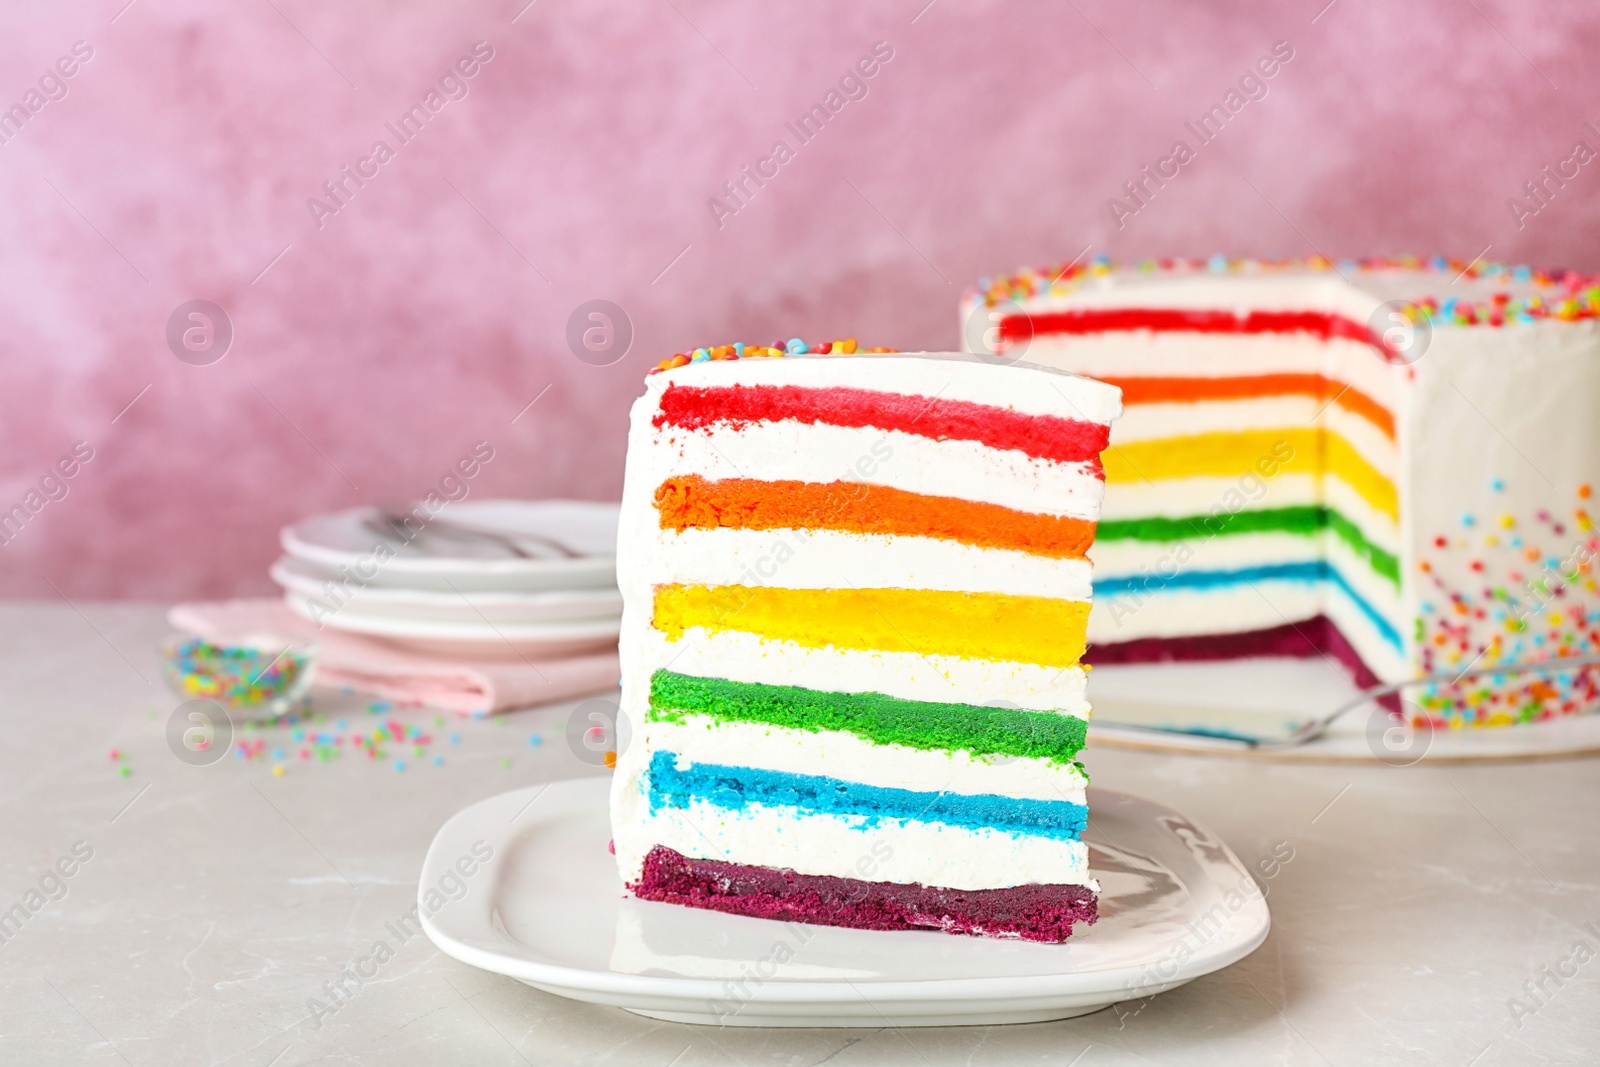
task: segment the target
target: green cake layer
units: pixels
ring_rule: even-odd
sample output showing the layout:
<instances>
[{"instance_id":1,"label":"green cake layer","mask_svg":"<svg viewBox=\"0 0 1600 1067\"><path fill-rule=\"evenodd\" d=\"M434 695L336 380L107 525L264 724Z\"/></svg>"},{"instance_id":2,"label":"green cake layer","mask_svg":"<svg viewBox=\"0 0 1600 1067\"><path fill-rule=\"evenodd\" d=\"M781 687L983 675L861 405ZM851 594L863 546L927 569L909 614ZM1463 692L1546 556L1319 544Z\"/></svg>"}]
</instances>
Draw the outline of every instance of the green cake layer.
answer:
<instances>
[{"instance_id":1,"label":"green cake layer","mask_svg":"<svg viewBox=\"0 0 1600 1067\"><path fill-rule=\"evenodd\" d=\"M1327 527L1371 567L1373 571L1398 587L1400 579L1396 556L1369 541L1349 519L1327 506L1302 505L1273 509L1240 511L1220 518L1220 523L1210 516L1160 517L1099 521L1095 539L1101 542L1123 540L1167 542L1229 534L1282 533L1310 536Z\"/></svg>"},{"instance_id":2,"label":"green cake layer","mask_svg":"<svg viewBox=\"0 0 1600 1067\"><path fill-rule=\"evenodd\" d=\"M721 721L751 722L815 732L840 730L877 744L896 744L923 750L945 750L1049 760L1059 764L1072 763L1085 742L1086 720L1068 713L906 700L878 693L842 693L690 676L659 669L652 677L649 719L679 723L693 713Z\"/></svg>"}]
</instances>

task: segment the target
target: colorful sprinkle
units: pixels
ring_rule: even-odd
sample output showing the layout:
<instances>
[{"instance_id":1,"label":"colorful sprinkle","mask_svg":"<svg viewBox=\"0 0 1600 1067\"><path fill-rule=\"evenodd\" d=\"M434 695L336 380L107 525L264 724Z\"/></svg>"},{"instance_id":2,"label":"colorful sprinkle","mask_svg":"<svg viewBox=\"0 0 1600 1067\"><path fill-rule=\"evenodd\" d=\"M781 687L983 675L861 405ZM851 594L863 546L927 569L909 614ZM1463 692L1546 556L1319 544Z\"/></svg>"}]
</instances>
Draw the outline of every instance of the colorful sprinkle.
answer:
<instances>
[{"instance_id":1,"label":"colorful sprinkle","mask_svg":"<svg viewBox=\"0 0 1600 1067\"><path fill-rule=\"evenodd\" d=\"M1590 537L1546 551L1514 535L1501 542L1489 535L1483 539L1489 551L1447 564L1445 559L1418 560L1421 585L1448 604L1441 614L1430 599L1422 599L1417 620L1423 670L1429 673L1469 664L1492 667L1600 653L1600 584L1596 580L1596 560L1600 555L1600 538ZM1437 727L1498 725L1541 720L1594 709L1600 702L1600 668L1586 667L1548 675L1513 672L1426 687L1417 697L1421 717ZM1567 527L1547 509L1538 509L1533 518L1559 538ZM1572 525L1587 535L1592 526L1583 508L1575 508ZM1449 574L1488 575L1459 588L1446 579ZM1432 539L1436 550L1456 551L1463 547L1442 536ZM1504 514L1498 524L1509 529L1521 524L1516 515ZM1492 488L1501 491L1505 484L1497 479Z\"/></svg>"},{"instance_id":2,"label":"colorful sprinkle","mask_svg":"<svg viewBox=\"0 0 1600 1067\"><path fill-rule=\"evenodd\" d=\"M678 353L661 361L647 373L653 374L700 362L762 358L779 358L810 355L852 355L860 353L878 354L894 352L892 348L877 348L859 349L856 339L849 338L810 345L801 338L791 338L787 340L780 339L767 346L746 344L742 342L719 346L698 348L686 353Z\"/></svg>"},{"instance_id":3,"label":"colorful sprinkle","mask_svg":"<svg viewBox=\"0 0 1600 1067\"><path fill-rule=\"evenodd\" d=\"M274 711L298 698L309 684L313 652L310 648L287 647L281 650L215 643L196 638L175 640L165 648L164 674L173 691L190 698L214 700L226 707Z\"/></svg>"},{"instance_id":4,"label":"colorful sprinkle","mask_svg":"<svg viewBox=\"0 0 1600 1067\"><path fill-rule=\"evenodd\" d=\"M1159 262L1160 270L1176 274L1265 274L1298 271L1326 272L1335 270L1346 276L1369 271L1427 271L1438 276L1441 291L1460 279L1497 279L1539 290L1522 297L1503 290L1477 301L1430 297L1419 298L1399 308L1400 313L1414 322L1427 322L1434 326L1504 326L1509 323L1528 324L1547 319L1577 321L1600 317L1600 277L1484 262L1433 257L1425 261L1415 255L1331 262L1319 256L1279 260L1233 259L1217 255L1204 259L1166 259ZM1014 274L982 279L964 295L966 301L981 300L987 307L1044 296L1066 296L1086 278L1102 278L1119 268L1106 257L1097 256L1090 262L1020 270Z\"/></svg>"}]
</instances>

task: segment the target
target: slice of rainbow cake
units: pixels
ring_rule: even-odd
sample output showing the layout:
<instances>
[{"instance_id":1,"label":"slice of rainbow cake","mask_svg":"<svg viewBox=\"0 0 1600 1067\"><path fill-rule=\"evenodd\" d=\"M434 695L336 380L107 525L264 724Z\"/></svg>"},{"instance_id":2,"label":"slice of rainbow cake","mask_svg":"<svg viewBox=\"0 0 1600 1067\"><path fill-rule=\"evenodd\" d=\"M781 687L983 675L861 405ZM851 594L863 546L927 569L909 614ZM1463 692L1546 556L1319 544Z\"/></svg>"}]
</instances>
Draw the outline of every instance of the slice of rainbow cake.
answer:
<instances>
[{"instance_id":1,"label":"slice of rainbow cake","mask_svg":"<svg viewBox=\"0 0 1600 1067\"><path fill-rule=\"evenodd\" d=\"M1082 655L1091 593L1090 546L1104 486L1099 456L1121 404L1116 388L1056 371L959 354L857 353L853 341L806 347L796 340L783 349L730 347L666 361L633 407L617 564L624 598L622 708L633 734L618 759L611 801L615 851L624 882L638 897L753 916L872 929L925 929L1056 942L1095 917L1097 887L1087 870L1085 774L1077 760L1088 716Z\"/></svg>"}]
</instances>

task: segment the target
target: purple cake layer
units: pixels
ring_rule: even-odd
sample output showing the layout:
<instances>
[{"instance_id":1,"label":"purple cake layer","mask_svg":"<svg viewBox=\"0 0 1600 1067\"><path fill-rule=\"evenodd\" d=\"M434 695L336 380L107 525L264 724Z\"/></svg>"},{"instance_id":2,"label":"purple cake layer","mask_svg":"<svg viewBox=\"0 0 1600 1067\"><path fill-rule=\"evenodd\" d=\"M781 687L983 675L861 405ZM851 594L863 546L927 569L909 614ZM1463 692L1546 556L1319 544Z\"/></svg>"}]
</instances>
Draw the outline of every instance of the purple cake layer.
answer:
<instances>
[{"instance_id":1,"label":"purple cake layer","mask_svg":"<svg viewBox=\"0 0 1600 1067\"><path fill-rule=\"evenodd\" d=\"M1266 629L1236 633L1166 638L1147 638L1110 644L1097 644L1089 647L1084 656L1086 662L1097 665L1184 661L1207 661L1274 656L1304 658L1325 655L1338 661L1358 687L1363 689L1380 684L1380 679L1366 664L1335 624L1324 615L1309 620ZM1378 700L1379 704L1396 711L1399 706L1398 697L1392 695Z\"/></svg>"},{"instance_id":2,"label":"purple cake layer","mask_svg":"<svg viewBox=\"0 0 1600 1067\"><path fill-rule=\"evenodd\" d=\"M784 921L880 930L935 929L955 933L1059 943L1070 937L1074 923L1092 924L1098 916L1094 891L1082 885L1027 885L987 890L961 890L910 884L871 882L687 857L659 844L647 854L639 883L629 887L639 898Z\"/></svg>"}]
</instances>

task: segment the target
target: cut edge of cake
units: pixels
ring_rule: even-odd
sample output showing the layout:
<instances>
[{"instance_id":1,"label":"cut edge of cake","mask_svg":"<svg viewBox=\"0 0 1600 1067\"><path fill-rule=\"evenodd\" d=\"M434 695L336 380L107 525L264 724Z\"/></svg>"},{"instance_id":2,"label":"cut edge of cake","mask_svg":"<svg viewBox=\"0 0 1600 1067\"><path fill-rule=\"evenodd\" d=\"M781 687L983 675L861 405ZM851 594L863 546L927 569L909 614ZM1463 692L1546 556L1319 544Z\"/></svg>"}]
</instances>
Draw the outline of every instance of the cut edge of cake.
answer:
<instances>
[{"instance_id":1,"label":"cut edge of cake","mask_svg":"<svg viewBox=\"0 0 1600 1067\"><path fill-rule=\"evenodd\" d=\"M1218 257L1118 265L1104 258L982 280L962 298L961 315L966 346L1093 375L1122 387L1127 408L1107 452L1108 494L1096 545L1096 613L1089 659L1098 664L1320 655L1336 659L1360 687L1505 664L1506 677L1416 687L1385 704L1435 726L1498 725L1570 714L1600 705L1600 670L1572 668L1551 676L1515 674L1511 667L1600 652L1600 596L1592 563L1600 552L1589 510L1591 488L1600 477L1600 279L1582 274L1445 258L1234 260Z\"/></svg>"}]
</instances>

